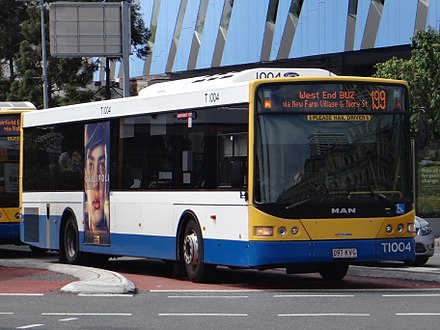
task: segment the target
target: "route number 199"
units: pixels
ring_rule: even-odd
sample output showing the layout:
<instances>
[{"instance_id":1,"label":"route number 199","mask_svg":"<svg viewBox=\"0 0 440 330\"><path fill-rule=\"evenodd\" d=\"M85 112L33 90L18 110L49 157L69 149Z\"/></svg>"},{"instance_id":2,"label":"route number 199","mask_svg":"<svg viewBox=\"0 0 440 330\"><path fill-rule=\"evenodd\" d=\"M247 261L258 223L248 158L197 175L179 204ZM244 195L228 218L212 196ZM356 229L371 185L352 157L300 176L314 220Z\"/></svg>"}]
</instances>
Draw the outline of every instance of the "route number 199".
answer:
<instances>
[{"instance_id":1,"label":"route number 199","mask_svg":"<svg viewBox=\"0 0 440 330\"><path fill-rule=\"evenodd\" d=\"M372 110L385 110L386 108L386 91L382 90L374 90L370 93L371 99L371 106Z\"/></svg>"}]
</instances>

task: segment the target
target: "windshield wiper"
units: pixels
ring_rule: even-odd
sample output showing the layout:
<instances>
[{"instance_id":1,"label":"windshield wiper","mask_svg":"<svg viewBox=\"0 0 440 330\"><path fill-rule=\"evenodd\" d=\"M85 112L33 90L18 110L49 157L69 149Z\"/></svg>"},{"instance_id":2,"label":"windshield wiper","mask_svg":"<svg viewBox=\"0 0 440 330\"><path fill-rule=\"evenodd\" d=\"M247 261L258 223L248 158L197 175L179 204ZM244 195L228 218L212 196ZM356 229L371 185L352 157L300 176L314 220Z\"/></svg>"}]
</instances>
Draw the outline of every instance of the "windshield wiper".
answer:
<instances>
[{"instance_id":1,"label":"windshield wiper","mask_svg":"<svg viewBox=\"0 0 440 330\"><path fill-rule=\"evenodd\" d=\"M310 199L306 199L298 201L289 205L284 208L287 210L289 210L297 207L303 204L307 203L312 199L308 198Z\"/></svg>"},{"instance_id":2,"label":"windshield wiper","mask_svg":"<svg viewBox=\"0 0 440 330\"><path fill-rule=\"evenodd\" d=\"M373 191L371 187L369 185L368 187L369 191L371 194L372 195L379 198L379 199L384 201L390 206L394 207L394 201L389 198L385 195L380 192L376 191Z\"/></svg>"}]
</instances>

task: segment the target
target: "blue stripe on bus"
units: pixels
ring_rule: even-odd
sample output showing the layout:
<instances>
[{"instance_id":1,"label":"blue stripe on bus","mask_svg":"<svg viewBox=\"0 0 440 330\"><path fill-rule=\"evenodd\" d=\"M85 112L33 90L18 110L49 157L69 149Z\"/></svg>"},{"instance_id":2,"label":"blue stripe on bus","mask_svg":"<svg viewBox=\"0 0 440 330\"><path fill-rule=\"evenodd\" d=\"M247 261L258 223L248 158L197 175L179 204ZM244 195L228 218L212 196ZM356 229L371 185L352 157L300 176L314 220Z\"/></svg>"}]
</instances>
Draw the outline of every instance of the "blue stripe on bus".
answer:
<instances>
[{"instance_id":1,"label":"blue stripe on bus","mask_svg":"<svg viewBox=\"0 0 440 330\"><path fill-rule=\"evenodd\" d=\"M16 239L18 240L20 236L20 225L17 221L16 223L0 223L0 240Z\"/></svg>"},{"instance_id":2,"label":"blue stripe on bus","mask_svg":"<svg viewBox=\"0 0 440 330\"><path fill-rule=\"evenodd\" d=\"M382 240L362 240L320 241L272 242L246 242L222 240L205 240L205 262L216 264L254 267L268 265L274 265L299 262L328 262L333 261L332 250L335 248L356 248L358 255L355 262L372 261L397 260L407 260L414 259L415 255L415 244L413 239L384 239Z\"/></svg>"},{"instance_id":3,"label":"blue stripe on bus","mask_svg":"<svg viewBox=\"0 0 440 330\"><path fill-rule=\"evenodd\" d=\"M332 248L356 248L358 256L355 262L394 260L407 260L414 259L415 253L415 247L414 240L410 239L368 240L315 241L285 242L253 242L226 240L206 239L204 243L205 249L205 263L246 267L255 267L269 265L278 265L298 262L302 263L313 262L328 262L333 261ZM144 257L172 260L176 258L176 239L172 237L148 236L121 234L117 235L113 234L111 238L111 246L103 246L83 245L84 251L98 253Z\"/></svg>"},{"instance_id":4,"label":"blue stripe on bus","mask_svg":"<svg viewBox=\"0 0 440 330\"><path fill-rule=\"evenodd\" d=\"M155 236L136 235L124 234L111 234L110 241L110 246L84 244L84 233L79 233L81 249L86 252L125 256L145 257L169 260L176 260L176 241L175 237Z\"/></svg>"}]
</instances>

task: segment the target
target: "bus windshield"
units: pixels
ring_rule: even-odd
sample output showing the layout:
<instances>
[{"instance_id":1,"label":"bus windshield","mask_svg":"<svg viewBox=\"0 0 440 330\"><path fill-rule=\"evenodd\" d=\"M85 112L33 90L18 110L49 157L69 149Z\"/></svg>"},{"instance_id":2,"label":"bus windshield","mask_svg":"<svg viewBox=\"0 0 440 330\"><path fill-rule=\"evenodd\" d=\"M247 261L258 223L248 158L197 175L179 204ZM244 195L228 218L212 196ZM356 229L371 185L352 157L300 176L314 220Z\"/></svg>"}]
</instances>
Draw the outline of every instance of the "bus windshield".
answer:
<instances>
[{"instance_id":1,"label":"bus windshield","mask_svg":"<svg viewBox=\"0 0 440 330\"><path fill-rule=\"evenodd\" d=\"M16 207L18 204L18 174L19 168L18 164L19 158L19 129L20 115L8 115L2 117L0 121L0 207Z\"/></svg>"},{"instance_id":2,"label":"bus windshield","mask_svg":"<svg viewBox=\"0 0 440 330\"><path fill-rule=\"evenodd\" d=\"M407 119L402 108L397 112L385 111L371 113L369 108L360 106L349 108L336 106L344 103L337 97L333 101L335 106L330 108L322 103L322 91L317 96L318 107L310 109L278 106L288 97L279 97L279 103L274 101L276 93L271 94L270 112L264 108L266 93L260 93L259 108L255 122L255 169L254 200L255 204L272 204L281 205L286 210L300 209L307 205L308 215L312 216L311 206L340 203L363 203L374 200L383 206L384 211L394 208L397 203L411 200L411 175L409 163L409 145L405 127ZM290 94L295 95L305 89L291 87ZM295 102L290 95L289 102ZM327 86L326 90L335 91ZM362 102L357 99L352 102ZM271 92L278 91L272 88Z\"/></svg>"}]
</instances>

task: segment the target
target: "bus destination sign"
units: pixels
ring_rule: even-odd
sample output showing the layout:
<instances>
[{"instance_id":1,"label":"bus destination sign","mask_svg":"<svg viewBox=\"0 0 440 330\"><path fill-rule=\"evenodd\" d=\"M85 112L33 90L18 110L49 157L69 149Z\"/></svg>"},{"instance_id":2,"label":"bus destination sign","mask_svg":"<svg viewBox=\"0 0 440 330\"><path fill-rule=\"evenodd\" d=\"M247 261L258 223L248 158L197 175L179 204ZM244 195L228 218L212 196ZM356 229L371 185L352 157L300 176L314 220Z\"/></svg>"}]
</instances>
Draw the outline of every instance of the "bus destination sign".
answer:
<instances>
[{"instance_id":1,"label":"bus destination sign","mask_svg":"<svg viewBox=\"0 0 440 330\"><path fill-rule=\"evenodd\" d=\"M0 121L0 136L12 136L19 135L20 131L20 120L19 116L4 116Z\"/></svg>"},{"instance_id":2,"label":"bus destination sign","mask_svg":"<svg viewBox=\"0 0 440 330\"><path fill-rule=\"evenodd\" d=\"M399 86L370 84L338 83L328 83L321 85L316 84L304 85L296 85L296 84L272 86L264 86L258 93L262 100L263 111L304 111L314 113L354 113L365 112L369 113L402 111L402 106L404 94L404 89ZM345 116L339 116L342 118L310 118L310 120L369 120L369 116L355 116L356 118L349 118Z\"/></svg>"}]
</instances>

